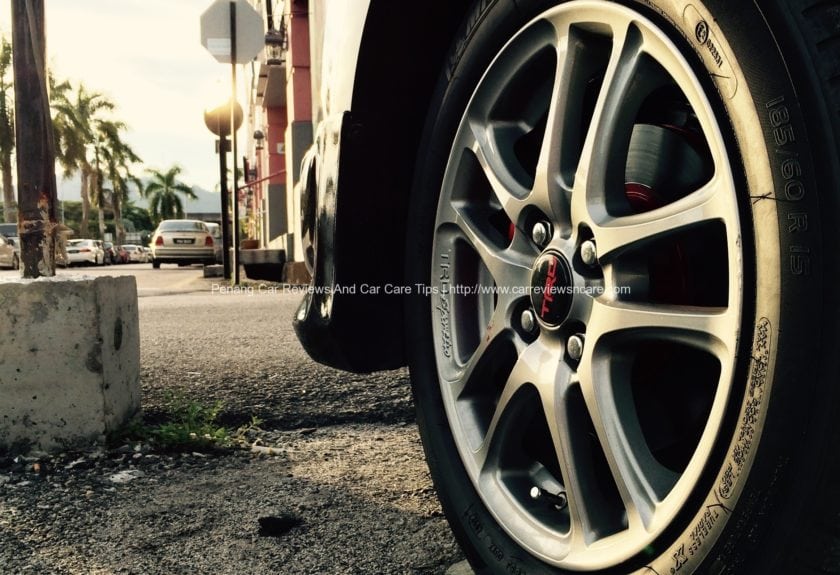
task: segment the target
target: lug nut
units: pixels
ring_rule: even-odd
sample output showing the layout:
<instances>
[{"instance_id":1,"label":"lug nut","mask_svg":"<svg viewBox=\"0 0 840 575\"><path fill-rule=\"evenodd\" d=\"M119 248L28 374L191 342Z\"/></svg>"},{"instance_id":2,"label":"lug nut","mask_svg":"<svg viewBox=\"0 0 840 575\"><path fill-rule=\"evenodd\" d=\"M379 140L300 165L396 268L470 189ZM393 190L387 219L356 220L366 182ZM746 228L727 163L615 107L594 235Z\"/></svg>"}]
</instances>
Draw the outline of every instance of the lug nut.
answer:
<instances>
[{"instance_id":1,"label":"lug nut","mask_svg":"<svg viewBox=\"0 0 840 575\"><path fill-rule=\"evenodd\" d=\"M584 334L574 334L567 341L567 350L569 357L576 361L580 360L583 354L584 346Z\"/></svg>"},{"instance_id":2,"label":"lug nut","mask_svg":"<svg viewBox=\"0 0 840 575\"><path fill-rule=\"evenodd\" d=\"M551 225L547 222L542 221L535 224L532 230L531 238L535 244L542 248L550 241L552 233Z\"/></svg>"},{"instance_id":3,"label":"lug nut","mask_svg":"<svg viewBox=\"0 0 840 575\"><path fill-rule=\"evenodd\" d=\"M556 509L560 510L564 508L568 505L568 500L566 494L562 491L557 494L553 494L539 487L535 486L530 489L530 497L536 501L543 501L552 504Z\"/></svg>"},{"instance_id":4,"label":"lug nut","mask_svg":"<svg viewBox=\"0 0 840 575\"><path fill-rule=\"evenodd\" d=\"M537 327L535 314L531 309L527 309L522 312L520 319L520 322L523 330L532 335L536 330Z\"/></svg>"},{"instance_id":5,"label":"lug nut","mask_svg":"<svg viewBox=\"0 0 840 575\"><path fill-rule=\"evenodd\" d=\"M580 248L580 253L581 259L585 265L592 267L598 264L598 257L596 245L593 240L588 240L583 242Z\"/></svg>"}]
</instances>

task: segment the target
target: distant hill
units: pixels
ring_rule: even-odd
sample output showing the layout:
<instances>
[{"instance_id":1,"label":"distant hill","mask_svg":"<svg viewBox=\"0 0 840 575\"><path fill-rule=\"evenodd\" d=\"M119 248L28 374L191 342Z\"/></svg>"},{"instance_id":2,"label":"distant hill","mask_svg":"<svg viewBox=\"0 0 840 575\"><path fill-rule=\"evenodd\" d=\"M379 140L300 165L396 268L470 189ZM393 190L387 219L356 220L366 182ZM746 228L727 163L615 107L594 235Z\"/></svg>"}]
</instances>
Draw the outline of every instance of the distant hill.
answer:
<instances>
[{"instance_id":1,"label":"distant hill","mask_svg":"<svg viewBox=\"0 0 840 575\"><path fill-rule=\"evenodd\" d=\"M192 187L198 198L195 200L189 200L185 199L184 204L185 211L189 213L208 213L221 212L221 198L220 193L209 191L200 187ZM77 177L66 180L62 180L59 176L57 183L59 199L71 201L80 201L80 197L81 180ZM135 193L130 198L133 204L140 207L148 208L148 201Z\"/></svg>"}]
</instances>

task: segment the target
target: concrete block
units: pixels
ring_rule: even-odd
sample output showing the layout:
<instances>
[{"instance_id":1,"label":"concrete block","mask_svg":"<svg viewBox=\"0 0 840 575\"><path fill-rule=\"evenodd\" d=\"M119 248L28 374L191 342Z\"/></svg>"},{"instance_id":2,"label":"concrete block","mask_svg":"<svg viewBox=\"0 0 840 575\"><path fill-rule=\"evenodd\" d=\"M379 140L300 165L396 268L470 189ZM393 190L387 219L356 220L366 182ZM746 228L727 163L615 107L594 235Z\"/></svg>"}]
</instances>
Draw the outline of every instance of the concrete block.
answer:
<instances>
[{"instance_id":1,"label":"concrete block","mask_svg":"<svg viewBox=\"0 0 840 575\"><path fill-rule=\"evenodd\" d=\"M211 265L205 265L203 271L203 277L208 278L223 277L224 273L224 267L220 264L213 264Z\"/></svg>"},{"instance_id":2,"label":"concrete block","mask_svg":"<svg viewBox=\"0 0 840 575\"><path fill-rule=\"evenodd\" d=\"M140 341L136 283L134 277L62 277L34 280L17 280L0 282L0 317L4 318L0 341L0 451L55 451L102 440L106 434L117 429L140 410Z\"/></svg>"}]
</instances>

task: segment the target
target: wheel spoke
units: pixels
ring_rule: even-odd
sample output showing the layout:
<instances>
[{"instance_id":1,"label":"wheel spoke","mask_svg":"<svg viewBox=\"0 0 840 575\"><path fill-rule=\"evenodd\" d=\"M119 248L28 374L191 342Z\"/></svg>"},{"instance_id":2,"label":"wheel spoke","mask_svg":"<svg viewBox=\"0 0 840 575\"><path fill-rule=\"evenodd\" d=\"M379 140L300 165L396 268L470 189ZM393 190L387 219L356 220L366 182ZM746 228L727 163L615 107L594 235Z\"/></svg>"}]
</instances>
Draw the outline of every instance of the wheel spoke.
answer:
<instances>
[{"instance_id":1,"label":"wheel spoke","mask_svg":"<svg viewBox=\"0 0 840 575\"><path fill-rule=\"evenodd\" d=\"M732 191L730 187L722 185L716 177L708 184L699 190L663 207L639 214L614 218L607 217L602 223L592 223L592 230L597 242L599 259L601 263L642 242L653 240L666 235L716 220L725 220L729 211L725 193Z\"/></svg>"},{"instance_id":2,"label":"wheel spoke","mask_svg":"<svg viewBox=\"0 0 840 575\"><path fill-rule=\"evenodd\" d=\"M643 37L634 23L613 26L613 47L600 92L586 137L576 173L571 203L572 221L576 224L602 220L608 214L608 205L614 201L609 192L623 191L626 153L638 109L645 97L666 83L667 77L647 66Z\"/></svg>"},{"instance_id":3,"label":"wheel spoke","mask_svg":"<svg viewBox=\"0 0 840 575\"><path fill-rule=\"evenodd\" d=\"M614 481L624 505L627 517L627 525L630 530L647 529L651 524L659 502L677 480L679 476L658 463L650 452L640 429L633 418L628 418L627 412L633 410L632 398L613 389L611 382L610 361L603 359L595 359L592 352L585 354L578 368L578 372L582 393L601 448L606 458Z\"/></svg>"},{"instance_id":4,"label":"wheel spoke","mask_svg":"<svg viewBox=\"0 0 840 575\"><path fill-rule=\"evenodd\" d=\"M555 23L558 41L557 52L557 67L551 94L545 129L536 168L534 185L527 199L559 226L568 226L570 222L570 208L567 194L571 193L570 186L563 180L564 172L563 157L576 148L578 135L578 115L567 113L573 108L572 103L582 96L578 93L580 83L575 80L585 66L580 65L586 60L581 55L581 46L569 40L570 28L567 22Z\"/></svg>"},{"instance_id":5,"label":"wheel spoke","mask_svg":"<svg viewBox=\"0 0 840 575\"><path fill-rule=\"evenodd\" d=\"M529 193L528 189L521 185L501 163L502 156L493 144L501 140L515 140L511 133L522 135L528 131L526 127L519 124L511 124L501 125L497 123L491 129L471 123L473 136L467 145L480 165L484 175L492 190L496 201L505 212L511 222L519 223L521 211L531 203L526 199ZM503 138L499 137L501 131L508 132L508 136ZM496 137L491 137L491 132L495 132Z\"/></svg>"},{"instance_id":6,"label":"wheel spoke","mask_svg":"<svg viewBox=\"0 0 840 575\"><path fill-rule=\"evenodd\" d=\"M738 330L738 315L729 308L714 309L642 305L594 300L587 336L587 348L578 370L583 394L600 442L628 514L630 526L649 528L662 497L676 483L678 476L658 463L651 454L634 414L633 400L625 388L613 381L616 371L610 351L598 356L596 351L607 336L624 343L660 340L682 343L710 353L723 362L733 354ZM729 377L728 367L721 372L721 381Z\"/></svg>"},{"instance_id":7,"label":"wheel spoke","mask_svg":"<svg viewBox=\"0 0 840 575\"><path fill-rule=\"evenodd\" d=\"M619 130L628 128L633 119L625 116L635 113L625 103L635 78L641 53L639 43L629 28L614 29L612 52L582 151L575 178L572 202L572 222L590 221L589 210L604 203L608 185L609 168L615 170L620 159L615 157L617 153ZM620 171L612 176L623 178L623 168Z\"/></svg>"},{"instance_id":8,"label":"wheel spoke","mask_svg":"<svg viewBox=\"0 0 840 575\"><path fill-rule=\"evenodd\" d=\"M470 387L477 370L487 358L487 354L492 352L498 344L500 339L509 339L520 353L525 347L524 341L515 336L510 319L515 300L511 296L501 297L485 330L482 335L479 345L461 369L452 380L453 385L452 389L453 397L457 399Z\"/></svg>"},{"instance_id":9,"label":"wheel spoke","mask_svg":"<svg viewBox=\"0 0 840 575\"><path fill-rule=\"evenodd\" d=\"M733 354L739 326L740 317L733 308L696 308L684 306L673 306L625 303L594 300L589 324L587 328L587 344L597 345L601 339L608 335L629 340L665 339L683 343L710 353L721 360Z\"/></svg>"},{"instance_id":10,"label":"wheel spoke","mask_svg":"<svg viewBox=\"0 0 840 575\"><path fill-rule=\"evenodd\" d=\"M598 502L586 497L586 480L583 476L584 466L580 465L581 457L577 450L580 446L581 436L575 437L576 432L579 436L583 432L572 425L573 418L569 412L568 389L575 384L576 377L565 363L561 362L559 372L563 377L555 377L555 385L551 386L548 381L538 388L559 467L563 476L571 521L571 545L575 547L583 547L592 539L591 534L595 532L595 527Z\"/></svg>"},{"instance_id":11,"label":"wheel spoke","mask_svg":"<svg viewBox=\"0 0 840 575\"><path fill-rule=\"evenodd\" d=\"M567 387L569 374L562 362L562 356L557 348L548 346L539 339L523 350L515 364L505 384L492 418L486 437L476 457L485 463L491 451L496 447L497 433L506 416L514 397L526 386L534 386L542 398L547 394L554 395L554 390L559 386Z\"/></svg>"},{"instance_id":12,"label":"wheel spoke","mask_svg":"<svg viewBox=\"0 0 840 575\"><path fill-rule=\"evenodd\" d=\"M468 205L461 202L452 202L447 204L446 209L441 209L439 213L439 221L456 226L458 231L454 237L450 237L448 241L453 242L455 237L459 237L467 242L475 251L492 276L497 286L519 287L528 285L533 256L517 252L515 246L501 247L488 237L487 226L482 227L473 217ZM439 229L439 234L446 236L443 230L452 229L445 225Z\"/></svg>"}]
</instances>

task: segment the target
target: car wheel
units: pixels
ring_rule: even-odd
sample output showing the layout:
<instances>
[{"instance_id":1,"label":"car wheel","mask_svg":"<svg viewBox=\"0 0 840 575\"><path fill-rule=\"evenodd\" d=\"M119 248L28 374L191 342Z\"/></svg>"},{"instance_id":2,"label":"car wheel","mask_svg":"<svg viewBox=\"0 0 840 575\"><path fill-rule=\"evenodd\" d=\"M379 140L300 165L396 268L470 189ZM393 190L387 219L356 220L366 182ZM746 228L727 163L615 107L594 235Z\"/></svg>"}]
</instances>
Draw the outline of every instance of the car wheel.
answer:
<instances>
[{"instance_id":1,"label":"car wheel","mask_svg":"<svg viewBox=\"0 0 840 575\"><path fill-rule=\"evenodd\" d=\"M739 574L840 573L836 518L840 511L838 439L837 312L832 287L838 276L837 262L823 255L837 245L840 99L835 80L840 72L840 16L833 2L800 1L736 3L719 0L576 1L479 2L455 42L430 110L412 195L406 284L420 287L407 305L409 362L423 445L444 510L472 566L480 573Z\"/></svg>"},{"instance_id":2,"label":"car wheel","mask_svg":"<svg viewBox=\"0 0 840 575\"><path fill-rule=\"evenodd\" d=\"M15 270L19 270L20 268L20 264L19 257L17 254L13 254L12 261L12 269Z\"/></svg>"}]
</instances>

